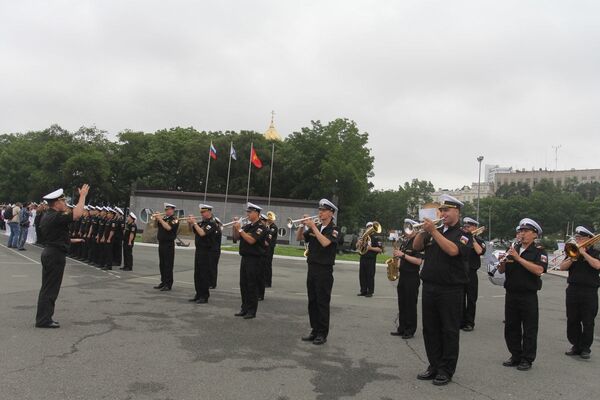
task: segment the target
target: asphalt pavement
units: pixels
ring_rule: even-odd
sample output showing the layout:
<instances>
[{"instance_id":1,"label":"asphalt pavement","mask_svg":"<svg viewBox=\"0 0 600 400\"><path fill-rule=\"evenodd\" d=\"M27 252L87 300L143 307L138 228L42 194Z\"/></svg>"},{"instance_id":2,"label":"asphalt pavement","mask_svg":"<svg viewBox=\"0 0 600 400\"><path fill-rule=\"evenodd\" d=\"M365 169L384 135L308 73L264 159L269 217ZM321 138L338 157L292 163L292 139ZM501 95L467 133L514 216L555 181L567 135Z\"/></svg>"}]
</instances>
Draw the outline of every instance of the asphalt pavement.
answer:
<instances>
[{"instance_id":1,"label":"asphalt pavement","mask_svg":"<svg viewBox=\"0 0 600 400\"><path fill-rule=\"evenodd\" d=\"M158 255L156 247L138 246L134 247L134 272L102 271L74 260L68 260L62 288L56 306L55 319L61 323L61 329L35 329L34 325L37 297L41 279L40 248L29 246L23 253L0 246L0 399L384 399L593 399L600 391L598 376L600 361L599 333L592 348L592 360L567 357L563 352L568 349L564 300L565 278L546 274L540 295L540 330L538 340L538 357L532 370L523 372L500 365L508 356L503 336L504 289L491 284L482 270L479 275L480 288L475 331L461 334L461 352L456 373L451 384L441 388L415 378L427 366L420 323L416 336L408 341L389 335L394 330L397 308L395 285L387 280L384 266L378 267L374 298L358 297L358 265L346 263L335 266L332 303L331 331L326 345L316 346L299 339L309 331L305 282L306 266L305 260L274 259L273 288L267 290L265 301L260 302L256 320L245 320L232 316L240 307L239 280L239 255L223 254L220 262L218 288L212 291L208 304L200 305L186 301L193 296L193 249L177 248L175 262L175 284L172 292L160 292L152 288L158 281Z\"/></svg>"}]
</instances>

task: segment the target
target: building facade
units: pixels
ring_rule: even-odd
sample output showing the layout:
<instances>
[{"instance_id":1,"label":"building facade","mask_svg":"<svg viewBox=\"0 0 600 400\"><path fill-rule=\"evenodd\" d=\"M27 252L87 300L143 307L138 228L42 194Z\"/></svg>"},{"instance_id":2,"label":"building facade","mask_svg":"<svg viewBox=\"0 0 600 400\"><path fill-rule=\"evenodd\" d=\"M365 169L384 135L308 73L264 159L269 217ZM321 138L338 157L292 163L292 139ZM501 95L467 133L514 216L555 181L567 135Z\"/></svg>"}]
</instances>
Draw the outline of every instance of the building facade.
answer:
<instances>
[{"instance_id":1,"label":"building facade","mask_svg":"<svg viewBox=\"0 0 600 400\"><path fill-rule=\"evenodd\" d=\"M477 201L478 193L478 187L480 188L479 195L481 199L494 195L494 187L493 183L487 182L482 182L479 186L479 184L475 182L470 186L464 186L463 188L454 190L440 189L436 191L432 194L433 201L439 201L440 196L444 194L450 195L456 198L462 202L469 202L473 203Z\"/></svg>"},{"instance_id":2,"label":"building facade","mask_svg":"<svg viewBox=\"0 0 600 400\"><path fill-rule=\"evenodd\" d=\"M496 189L501 185L507 185L521 183L525 183L531 188L543 180L547 180L557 185L564 185L571 181L575 180L580 183L600 182L600 169L590 169L576 170L576 169L557 171L552 171L540 169L531 171L517 170L508 173L504 172L495 174L495 185Z\"/></svg>"}]
</instances>

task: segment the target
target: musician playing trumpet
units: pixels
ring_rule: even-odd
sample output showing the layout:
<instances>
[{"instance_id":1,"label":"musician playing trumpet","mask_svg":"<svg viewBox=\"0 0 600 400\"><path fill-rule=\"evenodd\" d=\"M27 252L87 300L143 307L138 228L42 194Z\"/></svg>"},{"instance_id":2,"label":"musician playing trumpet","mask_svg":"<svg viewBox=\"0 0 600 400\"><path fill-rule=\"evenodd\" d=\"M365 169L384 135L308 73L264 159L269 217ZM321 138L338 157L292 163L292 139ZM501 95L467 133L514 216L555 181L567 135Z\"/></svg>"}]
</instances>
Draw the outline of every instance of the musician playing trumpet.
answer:
<instances>
[{"instance_id":1,"label":"musician playing trumpet","mask_svg":"<svg viewBox=\"0 0 600 400\"><path fill-rule=\"evenodd\" d=\"M584 359L589 359L591 355L591 347L594 336L594 321L598 311L598 288L600 284L600 252L592 247L580 246L595 236L590 230L582 226L578 226L575 230L575 241L578 246L579 257L575 259L567 256L560 264L560 270L568 270L568 285L566 293L567 337L573 347L564 354L571 356L579 356Z\"/></svg>"},{"instance_id":2,"label":"musician playing trumpet","mask_svg":"<svg viewBox=\"0 0 600 400\"><path fill-rule=\"evenodd\" d=\"M376 261L377 255L383 252L383 243L380 238L373 235L369 237L362 237L357 241L356 248L358 249L365 248L366 252L360 256L359 269L359 276L360 292L357 296L372 297L374 293L376 265ZM373 222L368 222L366 225L366 229L373 227Z\"/></svg>"},{"instance_id":3,"label":"musician playing trumpet","mask_svg":"<svg viewBox=\"0 0 600 400\"><path fill-rule=\"evenodd\" d=\"M462 306L464 287L468 282L467 260L471 245L471 235L460 229L460 210L464 203L449 195L441 195L439 211L444 225L438 228L432 220L426 218L421 231L417 235L414 240L413 248L418 251L425 250L424 262L420 277L423 281L422 306L423 335L429 365L428 369L416 377L422 380L432 380L434 385L445 385L450 382L455 371L459 353L459 335L462 316Z\"/></svg>"},{"instance_id":4,"label":"musician playing trumpet","mask_svg":"<svg viewBox=\"0 0 600 400\"><path fill-rule=\"evenodd\" d=\"M542 234L542 228L537 222L529 218L523 218L519 224L519 233L521 242L509 248L506 257L502 260L498 268L501 273L505 273L505 329L504 333L506 344L511 356L503 365L507 367L516 367L521 371L530 370L536 357L539 313L537 291L541 290L542 284L541 275L546 272L548 261L546 250L535 244L535 240Z\"/></svg>"},{"instance_id":5,"label":"musician playing trumpet","mask_svg":"<svg viewBox=\"0 0 600 400\"><path fill-rule=\"evenodd\" d=\"M393 256L400 259L399 268L400 273L398 279L397 291L398 305L398 326L397 331L389 332L393 336L400 336L404 339L408 339L413 338L417 328L417 302L420 284L419 272L421 263L423 258L423 252L417 251L413 249L413 245L416 232L405 234L404 240L400 246L393 251ZM410 219L405 219L405 223L409 222L413 224L417 224L417 222Z\"/></svg>"},{"instance_id":6,"label":"musician playing trumpet","mask_svg":"<svg viewBox=\"0 0 600 400\"><path fill-rule=\"evenodd\" d=\"M297 240L303 240L308 244L307 265L308 263L307 282L308 308L311 331L309 335L302 337L302 341L309 341L316 345L326 344L329 329L331 292L333 284L333 267L335 261L338 237L338 229L335 225L333 217L338 208L330 201L322 198L319 203L319 214L320 224L316 224L314 220L306 214L303 221L305 225L298 228L296 235Z\"/></svg>"}]
</instances>

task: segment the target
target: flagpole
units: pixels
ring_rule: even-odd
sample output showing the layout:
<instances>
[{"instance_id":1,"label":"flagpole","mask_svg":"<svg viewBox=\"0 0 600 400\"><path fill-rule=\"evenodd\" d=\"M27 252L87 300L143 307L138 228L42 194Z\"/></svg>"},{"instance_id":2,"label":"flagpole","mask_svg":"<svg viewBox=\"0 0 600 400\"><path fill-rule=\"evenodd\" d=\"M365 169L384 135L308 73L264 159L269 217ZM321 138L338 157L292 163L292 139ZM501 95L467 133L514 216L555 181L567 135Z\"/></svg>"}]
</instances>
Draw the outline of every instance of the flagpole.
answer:
<instances>
[{"instance_id":1,"label":"flagpole","mask_svg":"<svg viewBox=\"0 0 600 400\"><path fill-rule=\"evenodd\" d=\"M253 143L251 141L251 149L249 163L248 181L247 186L247 191L246 202L248 202L249 198L249 192L250 180L251 172L253 147Z\"/></svg>"},{"instance_id":2,"label":"flagpole","mask_svg":"<svg viewBox=\"0 0 600 400\"><path fill-rule=\"evenodd\" d=\"M233 147L232 146L232 142L230 142L230 154L228 168L227 181L226 186L226 190L224 202L224 208L223 219L225 222L226 218L227 203L228 193L228 189L230 174L231 161L232 155L232 151Z\"/></svg>"},{"instance_id":3,"label":"flagpole","mask_svg":"<svg viewBox=\"0 0 600 400\"><path fill-rule=\"evenodd\" d=\"M206 203L207 191L208 182L210 166L211 157L212 145L212 140L210 144L209 151L208 162L206 179L205 184L204 198L203 202Z\"/></svg>"},{"instance_id":4,"label":"flagpole","mask_svg":"<svg viewBox=\"0 0 600 400\"><path fill-rule=\"evenodd\" d=\"M274 152L274 143L273 141L272 146L271 162L270 171L269 191L268 200L268 207L270 207L271 198L272 180L273 172Z\"/></svg>"}]
</instances>

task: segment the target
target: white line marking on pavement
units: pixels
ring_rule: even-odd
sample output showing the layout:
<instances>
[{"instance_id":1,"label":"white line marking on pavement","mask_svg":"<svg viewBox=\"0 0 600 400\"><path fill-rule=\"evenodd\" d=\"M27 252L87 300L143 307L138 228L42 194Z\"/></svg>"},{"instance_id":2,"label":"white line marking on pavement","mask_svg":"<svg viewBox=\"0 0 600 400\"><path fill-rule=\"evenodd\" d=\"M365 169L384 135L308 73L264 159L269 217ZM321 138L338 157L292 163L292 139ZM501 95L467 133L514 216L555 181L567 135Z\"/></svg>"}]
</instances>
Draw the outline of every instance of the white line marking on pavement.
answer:
<instances>
[{"instance_id":1,"label":"white line marking on pavement","mask_svg":"<svg viewBox=\"0 0 600 400\"><path fill-rule=\"evenodd\" d=\"M506 296L504 295L495 295L490 297L494 298L503 298Z\"/></svg>"},{"instance_id":2,"label":"white line marking on pavement","mask_svg":"<svg viewBox=\"0 0 600 400\"><path fill-rule=\"evenodd\" d=\"M20 264L29 265L34 264L31 262L14 262L4 261L0 261L0 264Z\"/></svg>"},{"instance_id":3,"label":"white line marking on pavement","mask_svg":"<svg viewBox=\"0 0 600 400\"><path fill-rule=\"evenodd\" d=\"M39 264L41 263L37 261L30 258L19 252L7 247L7 246L0 244L0 246L14 253L31 261L35 263L35 264Z\"/></svg>"},{"instance_id":4,"label":"white line marking on pavement","mask_svg":"<svg viewBox=\"0 0 600 400\"><path fill-rule=\"evenodd\" d=\"M29 276L27 275L13 275L10 277L15 278L26 278Z\"/></svg>"}]
</instances>

